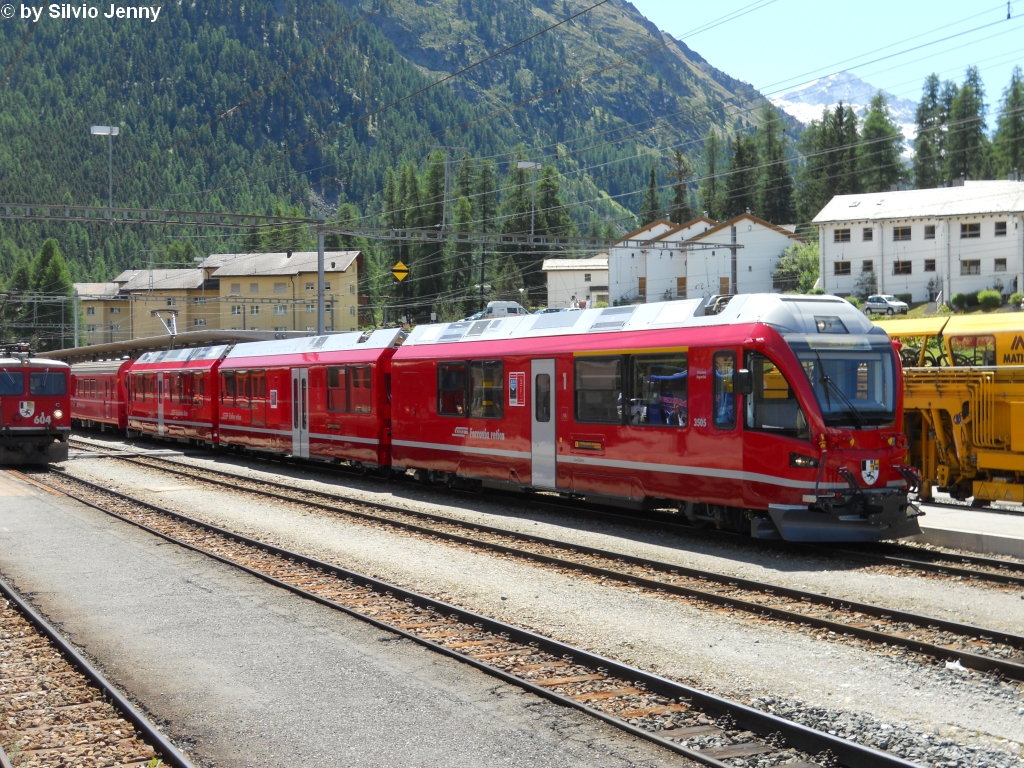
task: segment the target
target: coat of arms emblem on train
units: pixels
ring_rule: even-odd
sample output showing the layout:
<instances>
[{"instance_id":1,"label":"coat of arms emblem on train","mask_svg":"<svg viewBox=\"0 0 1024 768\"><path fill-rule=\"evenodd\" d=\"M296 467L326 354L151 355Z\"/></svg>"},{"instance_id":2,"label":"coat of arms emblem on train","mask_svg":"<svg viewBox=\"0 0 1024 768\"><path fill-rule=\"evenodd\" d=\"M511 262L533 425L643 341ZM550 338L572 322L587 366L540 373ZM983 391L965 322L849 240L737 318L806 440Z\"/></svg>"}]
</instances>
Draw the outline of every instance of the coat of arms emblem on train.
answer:
<instances>
[{"instance_id":1,"label":"coat of arms emblem on train","mask_svg":"<svg viewBox=\"0 0 1024 768\"><path fill-rule=\"evenodd\" d=\"M861 461L861 475L866 485L872 485L878 480L879 476L880 463L878 459L869 459Z\"/></svg>"},{"instance_id":2,"label":"coat of arms emblem on train","mask_svg":"<svg viewBox=\"0 0 1024 768\"><path fill-rule=\"evenodd\" d=\"M24 418L28 418L34 415L35 405L34 401L19 401L19 413Z\"/></svg>"}]
</instances>

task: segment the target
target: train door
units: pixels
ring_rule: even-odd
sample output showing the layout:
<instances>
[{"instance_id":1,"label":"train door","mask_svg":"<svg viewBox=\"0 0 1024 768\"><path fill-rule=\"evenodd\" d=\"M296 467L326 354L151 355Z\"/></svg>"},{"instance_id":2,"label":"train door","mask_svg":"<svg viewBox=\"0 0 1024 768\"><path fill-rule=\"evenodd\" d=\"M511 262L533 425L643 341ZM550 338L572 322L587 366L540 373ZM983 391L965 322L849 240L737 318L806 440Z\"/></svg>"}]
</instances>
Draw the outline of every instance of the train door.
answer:
<instances>
[{"instance_id":1,"label":"train door","mask_svg":"<svg viewBox=\"0 0 1024 768\"><path fill-rule=\"evenodd\" d=\"M159 436L164 436L164 411L165 375L162 371L157 374L157 391L156 396L157 404L157 421L158 427L157 432Z\"/></svg>"},{"instance_id":2,"label":"train door","mask_svg":"<svg viewBox=\"0 0 1024 768\"><path fill-rule=\"evenodd\" d=\"M292 369L292 455L303 458L309 458L309 383L308 369Z\"/></svg>"},{"instance_id":3,"label":"train door","mask_svg":"<svg viewBox=\"0 0 1024 768\"><path fill-rule=\"evenodd\" d=\"M556 423L553 415L555 411L555 359L538 359L531 361L531 378L532 386L528 388L531 393L531 429L532 451L531 483L534 488L556 488L556 442L555 431Z\"/></svg>"},{"instance_id":4,"label":"train door","mask_svg":"<svg viewBox=\"0 0 1024 768\"><path fill-rule=\"evenodd\" d=\"M110 399L111 395L111 382L108 377L104 382L104 419L110 419L111 405Z\"/></svg>"}]
</instances>

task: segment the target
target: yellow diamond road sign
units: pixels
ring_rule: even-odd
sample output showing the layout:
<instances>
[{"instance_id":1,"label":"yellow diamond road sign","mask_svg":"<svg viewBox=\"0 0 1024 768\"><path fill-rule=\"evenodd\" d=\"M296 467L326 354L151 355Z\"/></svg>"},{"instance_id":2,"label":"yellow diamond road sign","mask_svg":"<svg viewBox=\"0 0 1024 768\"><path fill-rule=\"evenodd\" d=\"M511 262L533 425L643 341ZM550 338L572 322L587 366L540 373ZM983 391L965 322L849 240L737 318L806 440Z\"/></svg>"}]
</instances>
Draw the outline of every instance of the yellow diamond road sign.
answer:
<instances>
[{"instance_id":1,"label":"yellow diamond road sign","mask_svg":"<svg viewBox=\"0 0 1024 768\"><path fill-rule=\"evenodd\" d=\"M407 277L410 271L408 267L400 260L393 268L392 273L395 278L400 281Z\"/></svg>"}]
</instances>

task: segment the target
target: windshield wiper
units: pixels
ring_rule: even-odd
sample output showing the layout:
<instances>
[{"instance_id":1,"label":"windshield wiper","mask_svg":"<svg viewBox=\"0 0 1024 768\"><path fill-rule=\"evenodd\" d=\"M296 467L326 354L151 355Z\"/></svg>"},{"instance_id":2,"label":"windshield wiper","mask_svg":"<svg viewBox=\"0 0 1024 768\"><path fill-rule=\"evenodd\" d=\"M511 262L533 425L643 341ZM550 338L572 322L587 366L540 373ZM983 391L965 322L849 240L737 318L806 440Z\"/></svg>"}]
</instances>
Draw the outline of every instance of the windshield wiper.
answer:
<instances>
[{"instance_id":1,"label":"windshield wiper","mask_svg":"<svg viewBox=\"0 0 1024 768\"><path fill-rule=\"evenodd\" d=\"M832 408L829 393L830 389L834 392L842 403L845 409L854 419L859 430L866 425L866 420L853 403L845 394L839 385L834 382L826 373L819 354L815 349L815 353L821 374L820 381L824 386L827 404L830 412Z\"/></svg>"}]
</instances>

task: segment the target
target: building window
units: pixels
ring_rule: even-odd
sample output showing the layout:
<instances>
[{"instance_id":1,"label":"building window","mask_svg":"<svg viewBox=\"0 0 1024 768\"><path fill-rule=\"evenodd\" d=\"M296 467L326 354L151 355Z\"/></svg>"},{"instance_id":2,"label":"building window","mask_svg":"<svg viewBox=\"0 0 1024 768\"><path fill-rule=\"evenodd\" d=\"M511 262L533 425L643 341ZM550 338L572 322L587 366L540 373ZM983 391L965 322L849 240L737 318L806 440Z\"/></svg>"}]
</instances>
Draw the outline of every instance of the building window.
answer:
<instances>
[{"instance_id":1,"label":"building window","mask_svg":"<svg viewBox=\"0 0 1024 768\"><path fill-rule=\"evenodd\" d=\"M276 294L283 294L287 293L287 283L281 282L275 282L273 286L273 292Z\"/></svg>"},{"instance_id":2,"label":"building window","mask_svg":"<svg viewBox=\"0 0 1024 768\"><path fill-rule=\"evenodd\" d=\"M893 275L907 275L912 274L912 261L902 261L898 260L893 262Z\"/></svg>"},{"instance_id":3,"label":"building window","mask_svg":"<svg viewBox=\"0 0 1024 768\"><path fill-rule=\"evenodd\" d=\"M195 305L205 305L206 303L206 299L201 297L196 297L193 301L194 306Z\"/></svg>"},{"instance_id":4,"label":"building window","mask_svg":"<svg viewBox=\"0 0 1024 768\"><path fill-rule=\"evenodd\" d=\"M316 283L312 282L306 282L305 285L305 290L307 291L311 291L316 290Z\"/></svg>"},{"instance_id":5,"label":"building window","mask_svg":"<svg viewBox=\"0 0 1024 768\"><path fill-rule=\"evenodd\" d=\"M869 227L862 228L862 241L867 242L873 241L873 228Z\"/></svg>"},{"instance_id":6,"label":"building window","mask_svg":"<svg viewBox=\"0 0 1024 768\"><path fill-rule=\"evenodd\" d=\"M231 305L231 315L242 315L242 307L239 305Z\"/></svg>"},{"instance_id":7,"label":"building window","mask_svg":"<svg viewBox=\"0 0 1024 768\"><path fill-rule=\"evenodd\" d=\"M356 307L353 306L349 307L349 312L350 316L355 316L356 312L355 313L355 308Z\"/></svg>"},{"instance_id":8,"label":"building window","mask_svg":"<svg viewBox=\"0 0 1024 768\"><path fill-rule=\"evenodd\" d=\"M356 287L354 283L350 283L349 286L349 293L353 295L354 295L356 291Z\"/></svg>"},{"instance_id":9,"label":"building window","mask_svg":"<svg viewBox=\"0 0 1024 768\"><path fill-rule=\"evenodd\" d=\"M176 298L174 297L167 297L166 300L166 306L171 307L176 306Z\"/></svg>"},{"instance_id":10,"label":"building window","mask_svg":"<svg viewBox=\"0 0 1024 768\"><path fill-rule=\"evenodd\" d=\"M288 330L289 329L285 326L275 326L274 329L277 332L284 332Z\"/></svg>"},{"instance_id":11,"label":"building window","mask_svg":"<svg viewBox=\"0 0 1024 768\"><path fill-rule=\"evenodd\" d=\"M964 276L969 275L980 275L980 260L963 260L961 263L961 270L960 274Z\"/></svg>"},{"instance_id":12,"label":"building window","mask_svg":"<svg viewBox=\"0 0 1024 768\"><path fill-rule=\"evenodd\" d=\"M287 305L283 304L277 304L274 308L274 314L280 316L287 314Z\"/></svg>"},{"instance_id":13,"label":"building window","mask_svg":"<svg viewBox=\"0 0 1024 768\"><path fill-rule=\"evenodd\" d=\"M850 236L851 230L847 228L845 229L838 229L834 230L834 243L847 243L851 240Z\"/></svg>"},{"instance_id":14,"label":"building window","mask_svg":"<svg viewBox=\"0 0 1024 768\"><path fill-rule=\"evenodd\" d=\"M976 238L980 238L980 223L960 224L960 235L961 239Z\"/></svg>"},{"instance_id":15,"label":"building window","mask_svg":"<svg viewBox=\"0 0 1024 768\"><path fill-rule=\"evenodd\" d=\"M194 327L206 327L207 323L206 319L200 318L196 318L194 321Z\"/></svg>"},{"instance_id":16,"label":"building window","mask_svg":"<svg viewBox=\"0 0 1024 768\"><path fill-rule=\"evenodd\" d=\"M994 261L994 271L999 272L1003 272L1007 271L1007 258L996 258Z\"/></svg>"},{"instance_id":17,"label":"building window","mask_svg":"<svg viewBox=\"0 0 1024 768\"><path fill-rule=\"evenodd\" d=\"M316 311L316 305L314 304L307 304L306 307L306 313L315 313Z\"/></svg>"},{"instance_id":18,"label":"building window","mask_svg":"<svg viewBox=\"0 0 1024 768\"><path fill-rule=\"evenodd\" d=\"M926 259L924 263L924 272L936 272L936 259Z\"/></svg>"},{"instance_id":19,"label":"building window","mask_svg":"<svg viewBox=\"0 0 1024 768\"><path fill-rule=\"evenodd\" d=\"M259 283L249 283L249 294L259 294Z\"/></svg>"},{"instance_id":20,"label":"building window","mask_svg":"<svg viewBox=\"0 0 1024 768\"><path fill-rule=\"evenodd\" d=\"M258 315L260 312L260 306L257 304L250 305L249 315Z\"/></svg>"},{"instance_id":21,"label":"building window","mask_svg":"<svg viewBox=\"0 0 1024 768\"><path fill-rule=\"evenodd\" d=\"M97 329L97 325L95 325L89 324L91 325L87 325L87 332L91 333L96 331Z\"/></svg>"},{"instance_id":22,"label":"building window","mask_svg":"<svg viewBox=\"0 0 1024 768\"><path fill-rule=\"evenodd\" d=\"M324 290L327 291L331 290L331 283L329 282L325 282L324 286Z\"/></svg>"},{"instance_id":23,"label":"building window","mask_svg":"<svg viewBox=\"0 0 1024 768\"><path fill-rule=\"evenodd\" d=\"M995 222L995 236L1006 236L1007 232L1007 222Z\"/></svg>"},{"instance_id":24,"label":"building window","mask_svg":"<svg viewBox=\"0 0 1024 768\"><path fill-rule=\"evenodd\" d=\"M869 273L873 272L873 260L865 260L862 264L862 273Z\"/></svg>"},{"instance_id":25,"label":"building window","mask_svg":"<svg viewBox=\"0 0 1024 768\"><path fill-rule=\"evenodd\" d=\"M121 308L119 307L112 307L110 308L109 309L109 314L120 314L121 312Z\"/></svg>"},{"instance_id":26,"label":"building window","mask_svg":"<svg viewBox=\"0 0 1024 768\"><path fill-rule=\"evenodd\" d=\"M935 225L925 225L924 230L924 239L927 240L931 239L935 239Z\"/></svg>"},{"instance_id":27,"label":"building window","mask_svg":"<svg viewBox=\"0 0 1024 768\"><path fill-rule=\"evenodd\" d=\"M584 281L587 282L591 282L591 273L585 273L584 276Z\"/></svg>"},{"instance_id":28,"label":"building window","mask_svg":"<svg viewBox=\"0 0 1024 768\"><path fill-rule=\"evenodd\" d=\"M231 287L230 294L233 295L241 295L241 283L231 283Z\"/></svg>"},{"instance_id":29,"label":"building window","mask_svg":"<svg viewBox=\"0 0 1024 768\"><path fill-rule=\"evenodd\" d=\"M901 227L894 227L893 232L893 241L911 241L911 226L903 226Z\"/></svg>"},{"instance_id":30,"label":"building window","mask_svg":"<svg viewBox=\"0 0 1024 768\"><path fill-rule=\"evenodd\" d=\"M622 420L622 357L610 358L577 358L575 362L575 417L577 422L620 424Z\"/></svg>"},{"instance_id":31,"label":"building window","mask_svg":"<svg viewBox=\"0 0 1024 768\"><path fill-rule=\"evenodd\" d=\"M95 313L95 307L87 307L86 310L86 314L89 315L94 315Z\"/></svg>"},{"instance_id":32,"label":"building window","mask_svg":"<svg viewBox=\"0 0 1024 768\"><path fill-rule=\"evenodd\" d=\"M676 293L678 297L686 298L687 294L687 277L677 277Z\"/></svg>"},{"instance_id":33,"label":"building window","mask_svg":"<svg viewBox=\"0 0 1024 768\"><path fill-rule=\"evenodd\" d=\"M837 261L834 265L834 274L838 276L849 275L851 274L851 261Z\"/></svg>"},{"instance_id":34,"label":"building window","mask_svg":"<svg viewBox=\"0 0 1024 768\"><path fill-rule=\"evenodd\" d=\"M646 297L646 278L641 276L638 280L638 296L642 297Z\"/></svg>"}]
</instances>

